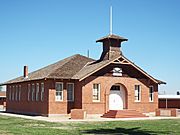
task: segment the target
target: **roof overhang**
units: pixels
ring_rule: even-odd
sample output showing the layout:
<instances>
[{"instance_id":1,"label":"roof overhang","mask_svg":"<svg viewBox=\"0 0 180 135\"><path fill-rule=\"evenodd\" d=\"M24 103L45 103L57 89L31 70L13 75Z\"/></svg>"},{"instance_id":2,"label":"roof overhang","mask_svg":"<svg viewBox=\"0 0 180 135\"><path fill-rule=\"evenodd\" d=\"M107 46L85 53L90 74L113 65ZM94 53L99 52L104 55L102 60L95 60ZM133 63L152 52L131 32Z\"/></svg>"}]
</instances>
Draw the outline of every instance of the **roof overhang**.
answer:
<instances>
[{"instance_id":1,"label":"roof overhang","mask_svg":"<svg viewBox=\"0 0 180 135\"><path fill-rule=\"evenodd\" d=\"M154 78L147 73L139 67L132 62L122 55L118 57L109 61L109 62L103 65L92 72L83 77L78 80L81 81L93 74L103 68L112 63L119 64L126 64L127 66L127 64L132 66L143 74L148 78L154 82L158 84L166 84L166 82L158 80Z\"/></svg>"},{"instance_id":2,"label":"roof overhang","mask_svg":"<svg viewBox=\"0 0 180 135\"><path fill-rule=\"evenodd\" d=\"M161 99L179 99L180 101L180 95L158 95L158 98Z\"/></svg>"},{"instance_id":3,"label":"roof overhang","mask_svg":"<svg viewBox=\"0 0 180 135\"><path fill-rule=\"evenodd\" d=\"M101 38L96 41L97 42L104 42L105 40L112 39L119 40L122 41L120 42L127 41L129 40L125 38L117 35L112 34Z\"/></svg>"}]
</instances>

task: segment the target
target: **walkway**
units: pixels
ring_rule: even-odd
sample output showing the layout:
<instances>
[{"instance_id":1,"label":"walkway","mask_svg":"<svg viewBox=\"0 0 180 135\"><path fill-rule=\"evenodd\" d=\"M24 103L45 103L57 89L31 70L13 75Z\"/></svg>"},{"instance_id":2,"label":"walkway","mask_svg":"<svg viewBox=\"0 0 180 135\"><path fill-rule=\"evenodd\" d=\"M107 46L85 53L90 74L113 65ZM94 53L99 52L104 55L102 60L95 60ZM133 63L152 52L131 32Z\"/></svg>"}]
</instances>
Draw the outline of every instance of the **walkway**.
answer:
<instances>
[{"instance_id":1,"label":"walkway","mask_svg":"<svg viewBox=\"0 0 180 135\"><path fill-rule=\"evenodd\" d=\"M30 116L17 114L13 114L4 112L0 112L0 116L1 115L13 117L17 117L26 119L37 120L51 122L89 122L106 121L121 121L138 120L152 120L169 119L180 119L180 117L153 117L137 118L115 118L117 119L109 118L101 118L100 116L94 115L89 116L85 119L83 120L77 120L69 119L69 117L67 116L53 116L49 117L35 116Z\"/></svg>"}]
</instances>

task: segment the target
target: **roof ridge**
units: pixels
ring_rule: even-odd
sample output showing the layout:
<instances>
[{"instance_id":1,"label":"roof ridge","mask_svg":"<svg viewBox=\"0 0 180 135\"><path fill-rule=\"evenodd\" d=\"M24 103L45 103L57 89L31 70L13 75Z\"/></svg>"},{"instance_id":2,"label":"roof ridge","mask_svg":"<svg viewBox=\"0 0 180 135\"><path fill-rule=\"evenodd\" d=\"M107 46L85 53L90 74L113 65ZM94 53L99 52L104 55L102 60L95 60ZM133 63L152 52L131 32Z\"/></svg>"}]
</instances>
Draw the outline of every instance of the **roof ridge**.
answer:
<instances>
[{"instance_id":1,"label":"roof ridge","mask_svg":"<svg viewBox=\"0 0 180 135\"><path fill-rule=\"evenodd\" d=\"M77 77L77 74L83 70L86 66L94 62L95 61L90 61L92 62L88 62L80 69L82 70L80 70L73 76L72 77L73 79L76 75Z\"/></svg>"},{"instance_id":2,"label":"roof ridge","mask_svg":"<svg viewBox=\"0 0 180 135\"><path fill-rule=\"evenodd\" d=\"M49 66L58 64L59 62L61 62L61 61L66 61L65 63L63 63L60 67L55 68L54 70L51 70L51 72L48 75L47 74L45 78L47 78L52 72L56 71L59 68L65 65L67 63L72 59L78 56L80 56L80 54L76 54L66 58L67 58L63 59L53 64L49 65ZM68 59L68 60L67 59ZM67 60L67 61L66 60ZM47 67L48 67L48 66ZM40 70L41 70L41 69Z\"/></svg>"}]
</instances>

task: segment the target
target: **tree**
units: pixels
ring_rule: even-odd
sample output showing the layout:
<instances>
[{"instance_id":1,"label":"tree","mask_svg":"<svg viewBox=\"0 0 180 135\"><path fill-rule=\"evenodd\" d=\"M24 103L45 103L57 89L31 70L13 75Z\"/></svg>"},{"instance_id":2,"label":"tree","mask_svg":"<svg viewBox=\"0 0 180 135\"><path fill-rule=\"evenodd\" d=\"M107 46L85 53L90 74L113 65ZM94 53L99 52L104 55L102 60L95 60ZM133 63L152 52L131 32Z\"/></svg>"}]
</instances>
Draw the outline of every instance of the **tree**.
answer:
<instances>
[{"instance_id":1,"label":"tree","mask_svg":"<svg viewBox=\"0 0 180 135\"><path fill-rule=\"evenodd\" d=\"M4 90L3 89L2 85L1 87L0 85L0 91Z\"/></svg>"}]
</instances>

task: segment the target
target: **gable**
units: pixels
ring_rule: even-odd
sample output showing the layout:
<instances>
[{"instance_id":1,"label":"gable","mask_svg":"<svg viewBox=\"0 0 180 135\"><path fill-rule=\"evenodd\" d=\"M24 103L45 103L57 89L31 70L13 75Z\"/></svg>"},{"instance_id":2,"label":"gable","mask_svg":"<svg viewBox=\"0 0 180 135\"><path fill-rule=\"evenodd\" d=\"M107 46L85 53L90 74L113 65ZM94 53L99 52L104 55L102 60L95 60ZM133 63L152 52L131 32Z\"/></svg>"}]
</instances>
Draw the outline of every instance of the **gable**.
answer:
<instances>
[{"instance_id":1,"label":"gable","mask_svg":"<svg viewBox=\"0 0 180 135\"><path fill-rule=\"evenodd\" d=\"M158 84L166 84L165 82L161 81L158 80L154 78L148 74L139 67L126 58L122 55L112 60L108 60L92 63L88 65L87 65L74 76L74 78L79 79L80 81L91 75L96 74L98 75L109 74L108 72L112 72L112 67L119 65L117 66L119 67L123 67L124 71L124 75L126 74L128 76L138 78L148 78L154 82ZM110 69L108 69L109 66ZM107 68L108 70L105 70ZM110 66L113 65L115 66ZM103 71L104 69L105 71ZM107 73L105 72L107 71Z\"/></svg>"},{"instance_id":2,"label":"gable","mask_svg":"<svg viewBox=\"0 0 180 135\"><path fill-rule=\"evenodd\" d=\"M138 70L133 67L130 65L126 65L119 63L110 63L110 64L96 72L97 73L92 74L92 76L104 76L119 77L119 76L122 77L128 77L140 79L147 79L147 77Z\"/></svg>"}]
</instances>

